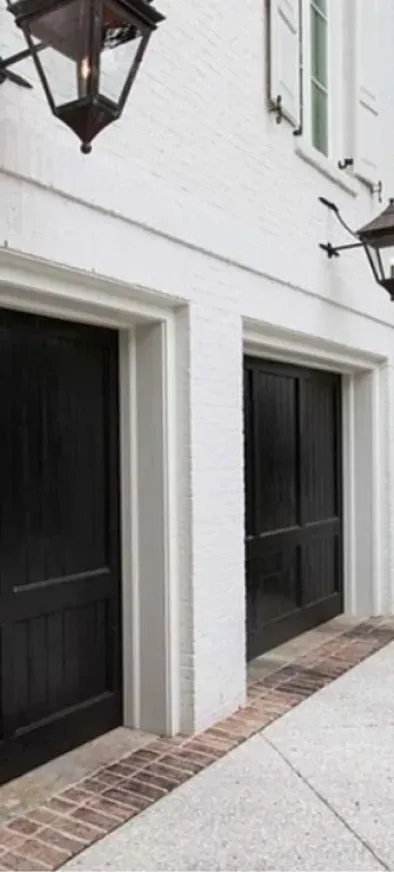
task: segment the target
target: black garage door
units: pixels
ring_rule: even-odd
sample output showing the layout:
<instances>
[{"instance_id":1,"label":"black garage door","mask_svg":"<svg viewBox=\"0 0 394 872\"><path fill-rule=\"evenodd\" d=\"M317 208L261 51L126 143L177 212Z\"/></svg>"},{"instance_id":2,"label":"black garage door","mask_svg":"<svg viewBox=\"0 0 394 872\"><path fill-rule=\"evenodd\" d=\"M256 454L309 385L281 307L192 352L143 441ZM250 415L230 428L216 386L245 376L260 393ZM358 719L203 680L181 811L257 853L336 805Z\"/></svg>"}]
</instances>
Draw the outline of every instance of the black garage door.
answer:
<instances>
[{"instance_id":1,"label":"black garage door","mask_svg":"<svg viewBox=\"0 0 394 872\"><path fill-rule=\"evenodd\" d=\"M116 332L0 310L0 621L1 643L0 697L0 781L4 781L121 723L120 634L118 415L118 359Z\"/></svg>"},{"instance_id":2,"label":"black garage door","mask_svg":"<svg viewBox=\"0 0 394 872\"><path fill-rule=\"evenodd\" d=\"M246 537L248 652L249 659L301 632L342 612L341 447L341 378L333 374L247 358L244 375L245 416Z\"/></svg>"}]
</instances>

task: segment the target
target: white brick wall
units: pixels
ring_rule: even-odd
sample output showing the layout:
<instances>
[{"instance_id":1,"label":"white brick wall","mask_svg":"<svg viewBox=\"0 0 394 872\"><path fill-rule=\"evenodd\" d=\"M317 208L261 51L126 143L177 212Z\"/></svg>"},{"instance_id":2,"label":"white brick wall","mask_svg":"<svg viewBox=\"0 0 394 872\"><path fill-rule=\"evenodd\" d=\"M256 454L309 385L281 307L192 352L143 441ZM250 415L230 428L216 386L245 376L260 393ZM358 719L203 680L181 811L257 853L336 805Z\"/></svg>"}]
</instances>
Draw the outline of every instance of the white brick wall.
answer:
<instances>
[{"instance_id":1,"label":"white brick wall","mask_svg":"<svg viewBox=\"0 0 394 872\"><path fill-rule=\"evenodd\" d=\"M213 714L220 716L236 709L244 700L245 666L245 600L243 584L244 541L243 506L242 328L239 317L216 308L193 305L191 309L191 399L193 542L193 576L195 683L195 729L204 729L210 722Z\"/></svg>"},{"instance_id":2,"label":"white brick wall","mask_svg":"<svg viewBox=\"0 0 394 872\"><path fill-rule=\"evenodd\" d=\"M265 5L261 0L212 4L211 0L157 0L167 19L154 36L122 120L97 138L91 157L80 156L77 140L50 115L29 61L19 68L35 82L30 93L7 83L0 88L0 245L39 259L103 275L123 284L123 294L132 296L135 285L165 295L182 307L178 319L179 496L180 508L179 545L181 597L181 675L183 726L197 729L242 703L244 696L244 587L242 417L242 342L243 320L304 335L306 346L311 338L388 358L389 429L386 447L387 480L391 484L394 467L393 374L394 359L393 308L384 292L373 283L365 261L358 251L329 264L317 246L330 232L338 242L342 237L317 199L319 194L337 200L350 224L360 226L379 206L363 185L355 197L296 155L296 142L286 121L279 127L266 110ZM382 173L386 196L394 194L392 52L394 41L394 2L388 0L382 16L378 64L382 64ZM394 602L390 570L392 565L393 487L387 486L387 518L386 608ZM8 13L0 10L0 51L3 56L23 46Z\"/></svg>"}]
</instances>

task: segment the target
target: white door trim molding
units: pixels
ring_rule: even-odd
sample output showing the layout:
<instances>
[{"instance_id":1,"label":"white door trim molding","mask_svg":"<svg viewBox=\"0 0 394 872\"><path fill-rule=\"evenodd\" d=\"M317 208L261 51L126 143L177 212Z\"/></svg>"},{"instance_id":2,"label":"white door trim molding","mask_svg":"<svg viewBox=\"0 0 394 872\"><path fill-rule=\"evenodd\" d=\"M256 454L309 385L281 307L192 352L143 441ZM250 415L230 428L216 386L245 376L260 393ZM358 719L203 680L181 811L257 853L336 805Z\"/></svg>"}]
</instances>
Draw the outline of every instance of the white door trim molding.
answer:
<instances>
[{"instance_id":1,"label":"white door trim molding","mask_svg":"<svg viewBox=\"0 0 394 872\"><path fill-rule=\"evenodd\" d=\"M387 405L385 372L387 361L383 356L365 354L359 349L346 348L310 336L290 335L285 331L253 326L252 330L245 325L244 334L244 349L247 354L334 371L343 376L342 385L343 409L342 417L343 467L344 577L344 604L346 613L361 615L381 614L390 605L385 600L385 591L389 591L390 585L387 575L386 545L389 538L389 518L382 460L387 438L385 423L385 412Z\"/></svg>"},{"instance_id":2,"label":"white door trim molding","mask_svg":"<svg viewBox=\"0 0 394 872\"><path fill-rule=\"evenodd\" d=\"M158 304L158 295L143 289L117 287L115 283L30 259L0 250L0 306L28 312L119 329L120 421L120 474L122 525L123 673L124 723L128 726L171 735L179 732L180 718L179 632L177 560L177 523L175 383L175 314L172 308ZM144 575L141 542L142 521L146 526L147 514L154 508L162 520L156 526L150 551L155 557L158 570L148 584ZM152 419L154 426L155 476L149 488L144 481L145 517L141 519L141 504L139 487L142 446L150 446ZM143 393L145 380L154 391L155 399L146 415L137 405L137 381ZM140 628L142 612L154 624L144 641ZM157 600L163 604L163 609L152 614L153 584L157 584ZM149 707L150 688L155 688L155 707ZM144 329L147 339L141 352L141 333ZM157 654L152 647L152 639L158 641Z\"/></svg>"},{"instance_id":3,"label":"white door trim molding","mask_svg":"<svg viewBox=\"0 0 394 872\"><path fill-rule=\"evenodd\" d=\"M156 290L113 280L107 277L43 260L0 247L0 281L2 305L27 311L37 311L37 306L44 309L49 316L70 318L116 327L127 327L139 320L163 320L176 307L183 304L184 300L172 296L171 298Z\"/></svg>"},{"instance_id":4,"label":"white door trim molding","mask_svg":"<svg viewBox=\"0 0 394 872\"><path fill-rule=\"evenodd\" d=\"M244 333L244 343L248 354L259 356L267 356L271 359L301 365L305 362L305 366L312 366L317 369L325 369L325 370L351 374L372 369L387 361L384 356L370 354L334 343L307 335L292 334L279 328L276 330L271 327L257 329L245 326Z\"/></svg>"}]
</instances>

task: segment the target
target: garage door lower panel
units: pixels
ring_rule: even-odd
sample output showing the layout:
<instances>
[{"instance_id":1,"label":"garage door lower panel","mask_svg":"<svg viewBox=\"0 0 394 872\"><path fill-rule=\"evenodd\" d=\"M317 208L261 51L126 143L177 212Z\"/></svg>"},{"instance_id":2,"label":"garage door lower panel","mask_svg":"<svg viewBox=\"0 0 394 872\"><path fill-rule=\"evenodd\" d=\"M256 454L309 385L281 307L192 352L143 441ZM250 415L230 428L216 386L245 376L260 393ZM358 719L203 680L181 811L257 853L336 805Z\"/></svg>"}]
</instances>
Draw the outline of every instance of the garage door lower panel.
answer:
<instances>
[{"instance_id":1,"label":"garage door lower panel","mask_svg":"<svg viewBox=\"0 0 394 872\"><path fill-rule=\"evenodd\" d=\"M245 460L246 494L247 634L249 659L342 612L341 383L338 375L248 358L245 362Z\"/></svg>"},{"instance_id":2,"label":"garage door lower panel","mask_svg":"<svg viewBox=\"0 0 394 872\"><path fill-rule=\"evenodd\" d=\"M0 778L1 783L121 723L119 524L118 375L117 333L111 331L0 310L0 607L1 665Z\"/></svg>"}]
</instances>

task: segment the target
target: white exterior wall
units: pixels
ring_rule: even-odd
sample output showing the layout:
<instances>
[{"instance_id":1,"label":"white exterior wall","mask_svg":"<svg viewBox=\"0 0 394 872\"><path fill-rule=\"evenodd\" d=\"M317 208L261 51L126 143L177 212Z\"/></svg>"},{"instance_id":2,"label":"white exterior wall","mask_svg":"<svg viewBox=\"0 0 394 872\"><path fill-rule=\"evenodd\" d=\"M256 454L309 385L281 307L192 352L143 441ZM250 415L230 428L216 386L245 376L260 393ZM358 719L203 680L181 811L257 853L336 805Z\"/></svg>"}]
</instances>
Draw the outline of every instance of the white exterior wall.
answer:
<instances>
[{"instance_id":1,"label":"white exterior wall","mask_svg":"<svg viewBox=\"0 0 394 872\"><path fill-rule=\"evenodd\" d=\"M45 284L45 311L58 294L60 275L64 297L88 283L101 310L114 312L114 288L118 288L119 309L142 303L176 308L176 393L171 413L176 421L177 551L181 728L200 729L243 703L245 693L242 354L245 328L274 352L280 358L287 340L296 359L321 360L349 376L345 417L348 426L347 489L347 608L361 611L393 611L394 502L394 309L385 292L375 285L361 252L329 262L317 246L331 234L334 242L347 242L318 201L319 194L337 202L350 225L359 227L380 209L375 196L357 180L346 185L344 174L334 168L330 176L306 161L287 121L278 126L266 105L265 4L260 0L230 0L225 4L163 0L158 5L168 18L153 38L122 120L97 138L90 157L81 156L75 137L51 117L29 61L17 68L35 83L31 93L7 83L0 87L0 276L3 304L14 304L6 282L16 253L24 256L25 269ZM394 1L383 0L378 62L381 73L381 173L386 197L394 193L392 55L394 40ZM24 47L8 13L0 10L0 55ZM14 303L29 307L28 280L25 294ZM88 296L80 315L91 321ZM371 538L361 536L362 529L371 530ZM360 443L359 427L367 427ZM62 267L50 272L48 263Z\"/></svg>"}]
</instances>

